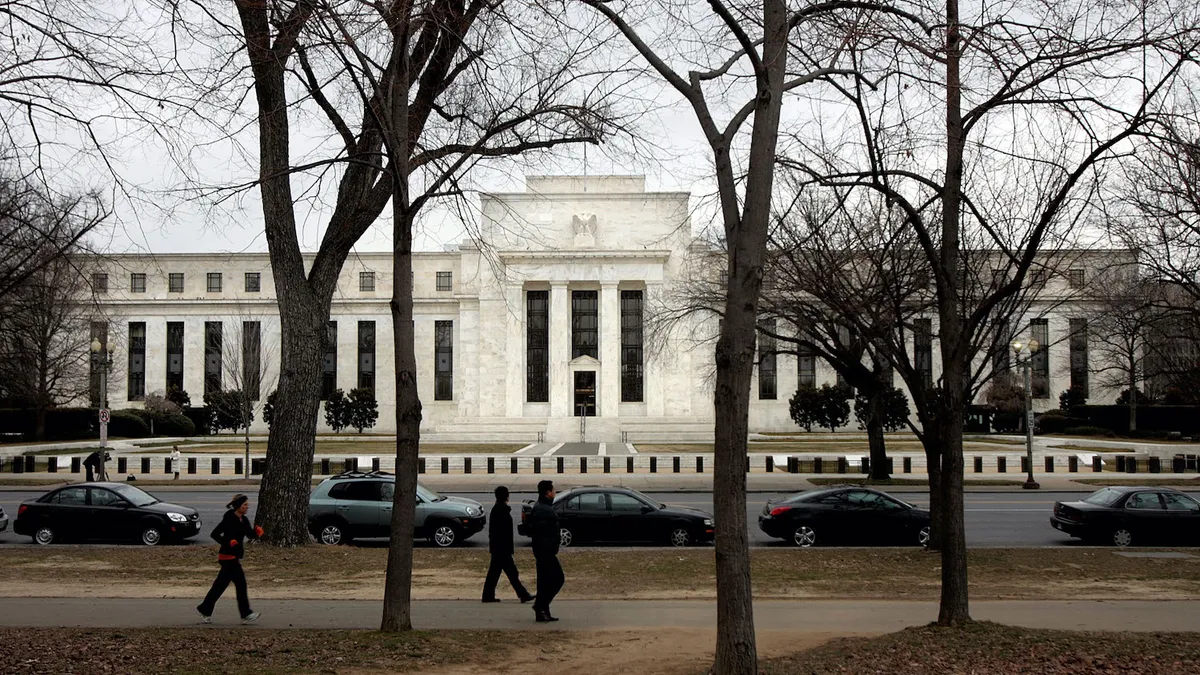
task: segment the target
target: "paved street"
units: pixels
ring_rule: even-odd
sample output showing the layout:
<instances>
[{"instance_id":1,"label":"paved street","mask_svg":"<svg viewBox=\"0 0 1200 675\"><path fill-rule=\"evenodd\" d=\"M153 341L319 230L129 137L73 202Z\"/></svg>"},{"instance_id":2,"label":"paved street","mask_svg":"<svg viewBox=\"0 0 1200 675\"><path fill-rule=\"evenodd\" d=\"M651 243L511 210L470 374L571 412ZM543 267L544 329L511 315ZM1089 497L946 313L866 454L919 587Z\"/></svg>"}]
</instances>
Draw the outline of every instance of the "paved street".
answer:
<instances>
[{"instance_id":1,"label":"paved street","mask_svg":"<svg viewBox=\"0 0 1200 675\"><path fill-rule=\"evenodd\" d=\"M975 547L1004 546L1071 546L1079 543L1052 529L1047 523L1054 501L1080 499L1082 492L1009 492L967 493L965 511L968 545ZM192 540L192 544L208 543L208 525L218 521L231 494L246 488L228 487L199 490L149 487L149 491L162 500L198 508L206 525L203 535ZM783 542L767 537L757 528L757 517L766 501L782 497L786 493L758 493L749 495L747 510L752 546L786 546ZM663 502L712 511L712 498L710 493L648 492L649 496ZM44 490L0 491L0 504L14 521L20 502L43 494ZM493 501L492 494L444 489L444 494L467 497L479 501L489 509ZM928 499L924 492L896 492L897 497L927 509ZM466 547L487 547L487 529L465 542ZM28 544L31 539L14 535L9 531L0 534L0 542ZM514 522L519 521L519 503L525 499L532 499L534 494L513 494ZM528 539L516 535L517 546L528 546ZM257 493L248 491L253 500Z\"/></svg>"},{"instance_id":2,"label":"paved street","mask_svg":"<svg viewBox=\"0 0 1200 675\"><path fill-rule=\"evenodd\" d=\"M483 606L473 601L414 601L414 627L421 629L494 629L604 630L653 628L715 629L715 603L711 601L584 601L560 600L552 608L561 621L549 626L534 623L531 608L512 601ZM972 618L1034 628L1153 631L1200 631L1200 603L1184 601L972 601ZM40 627L61 626L98 627L173 627L199 624L194 599L166 599L0 598L0 626ZM785 628L793 632L849 633L883 633L928 623L937 618L937 602L827 600L823 601L755 601L754 617L761 630ZM381 603L372 601L257 600L253 608L263 613L257 628L373 629L379 626ZM214 626L239 624L234 604L228 601L217 606Z\"/></svg>"}]
</instances>

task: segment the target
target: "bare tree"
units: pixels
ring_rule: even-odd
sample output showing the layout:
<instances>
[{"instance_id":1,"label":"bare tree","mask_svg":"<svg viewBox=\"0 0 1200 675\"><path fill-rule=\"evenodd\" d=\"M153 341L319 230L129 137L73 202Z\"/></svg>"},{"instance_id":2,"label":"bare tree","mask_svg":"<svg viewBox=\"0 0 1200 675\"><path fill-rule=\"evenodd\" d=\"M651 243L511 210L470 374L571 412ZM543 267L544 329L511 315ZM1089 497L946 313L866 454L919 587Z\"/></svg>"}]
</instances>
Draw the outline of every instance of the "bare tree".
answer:
<instances>
[{"instance_id":1,"label":"bare tree","mask_svg":"<svg viewBox=\"0 0 1200 675\"><path fill-rule=\"evenodd\" d=\"M0 397L35 410L35 437L40 440L45 437L45 417L48 409L87 398L91 387L89 372L90 321L97 316L92 301L92 279L82 257L56 257L35 270L0 300Z\"/></svg>"},{"instance_id":2,"label":"bare tree","mask_svg":"<svg viewBox=\"0 0 1200 675\"><path fill-rule=\"evenodd\" d=\"M219 405L228 408L218 412L241 422L238 428L242 433L244 442L244 456L243 471L245 479L251 475L250 440L250 427L266 399L268 393L274 389L278 374L279 351L277 342L271 337L273 331L268 330L264 341L263 317L255 314L244 313L234 318L230 325L233 329L223 336L221 351L221 369L225 396L218 397Z\"/></svg>"},{"instance_id":3,"label":"bare tree","mask_svg":"<svg viewBox=\"0 0 1200 675\"><path fill-rule=\"evenodd\" d=\"M931 499L940 493L942 584L939 624L969 621L966 550L962 515L963 421L972 393L973 372L997 343L991 318L1025 286L1044 248L1061 248L1070 226L1095 222L1101 172L1162 108L1164 97L1194 57L1196 30L1191 8L1127 5L1097 16L1085 2L1047 4L1035 2L962 8L959 0L912 4L911 13L922 18L918 24L889 20L859 31L851 48L855 63L878 63L889 74L871 82L829 83L844 101L834 109L846 133L829 133L811 145L815 153L799 163L821 187L854 192L871 191L900 213L929 266L937 311L937 335L942 367L937 389L914 400L930 465ZM972 251L992 264L970 261ZM941 25L935 32L918 29L919 25ZM985 275L984 284L971 280L972 273ZM920 381L910 381L909 390L921 390ZM1096 97L1099 90L1125 92ZM998 280L986 279L991 266Z\"/></svg>"},{"instance_id":4,"label":"bare tree","mask_svg":"<svg viewBox=\"0 0 1200 675\"><path fill-rule=\"evenodd\" d=\"M412 318L412 229L418 216L432 203L466 196L465 176L479 163L548 150L564 144L596 142L614 131L614 117L606 101L621 76L586 69L591 54L603 52L594 41L581 47L577 36L537 3L440 0L367 4L338 3L309 0L266 2L235 0L253 77L258 107L260 190L282 325L282 370L274 411L277 431L271 435L258 515L275 543L299 544L308 540L305 522L320 380L320 346L337 277L350 249L391 203L394 254L392 310L396 360L397 484L392 528L396 533L412 530L421 406L416 394ZM322 243L310 267L300 257L291 175L300 171L328 172L339 169L338 190ZM400 535L391 542L382 626L386 630L410 629L411 540ZM316 111L337 142L329 157L295 166L291 163L288 107L299 102ZM297 102L288 84L293 73L302 92Z\"/></svg>"}]
</instances>

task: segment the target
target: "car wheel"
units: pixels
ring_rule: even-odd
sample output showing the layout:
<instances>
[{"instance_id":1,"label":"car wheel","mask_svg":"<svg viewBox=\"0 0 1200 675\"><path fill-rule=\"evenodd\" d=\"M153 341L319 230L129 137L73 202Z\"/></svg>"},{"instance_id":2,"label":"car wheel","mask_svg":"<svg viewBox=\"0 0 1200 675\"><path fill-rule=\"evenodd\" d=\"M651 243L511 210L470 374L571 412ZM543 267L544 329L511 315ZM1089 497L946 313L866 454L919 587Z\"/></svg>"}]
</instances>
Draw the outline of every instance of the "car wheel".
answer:
<instances>
[{"instance_id":1,"label":"car wheel","mask_svg":"<svg viewBox=\"0 0 1200 675\"><path fill-rule=\"evenodd\" d=\"M567 528L560 528L560 547L568 547L572 545L573 541L573 533Z\"/></svg>"},{"instance_id":2,"label":"car wheel","mask_svg":"<svg viewBox=\"0 0 1200 675\"><path fill-rule=\"evenodd\" d=\"M676 527L670 532L669 540L671 545L677 547L685 547L691 545L691 537L689 531L683 527Z\"/></svg>"},{"instance_id":3,"label":"car wheel","mask_svg":"<svg viewBox=\"0 0 1200 675\"><path fill-rule=\"evenodd\" d=\"M141 542L147 546L154 546L160 543L162 539L162 533L158 526L154 525L148 525L143 531L141 535Z\"/></svg>"},{"instance_id":4,"label":"car wheel","mask_svg":"<svg viewBox=\"0 0 1200 675\"><path fill-rule=\"evenodd\" d=\"M931 526L924 526L917 532L917 545L926 548L929 546L931 531Z\"/></svg>"},{"instance_id":5,"label":"car wheel","mask_svg":"<svg viewBox=\"0 0 1200 675\"><path fill-rule=\"evenodd\" d=\"M1132 531L1126 527L1119 527L1113 531L1111 539L1113 545L1120 547L1126 547L1132 545L1134 539Z\"/></svg>"},{"instance_id":6,"label":"car wheel","mask_svg":"<svg viewBox=\"0 0 1200 675\"><path fill-rule=\"evenodd\" d=\"M816 535L814 530L808 525L802 525L797 527L793 534L792 540L795 545L801 547L810 547L816 544Z\"/></svg>"},{"instance_id":7,"label":"car wheel","mask_svg":"<svg viewBox=\"0 0 1200 675\"><path fill-rule=\"evenodd\" d=\"M430 541L438 547L445 548L453 546L458 541L458 534L454 527L448 524L443 523L435 525L430 537Z\"/></svg>"},{"instance_id":8,"label":"car wheel","mask_svg":"<svg viewBox=\"0 0 1200 675\"><path fill-rule=\"evenodd\" d=\"M42 527L37 530L34 535L33 538L36 543L40 545L48 545L54 542L55 538L55 535L51 528L47 527Z\"/></svg>"},{"instance_id":9,"label":"car wheel","mask_svg":"<svg viewBox=\"0 0 1200 675\"><path fill-rule=\"evenodd\" d=\"M321 544L333 546L346 543L350 540L346 535L343 527L339 522L330 521L322 524L317 528L316 537Z\"/></svg>"}]
</instances>

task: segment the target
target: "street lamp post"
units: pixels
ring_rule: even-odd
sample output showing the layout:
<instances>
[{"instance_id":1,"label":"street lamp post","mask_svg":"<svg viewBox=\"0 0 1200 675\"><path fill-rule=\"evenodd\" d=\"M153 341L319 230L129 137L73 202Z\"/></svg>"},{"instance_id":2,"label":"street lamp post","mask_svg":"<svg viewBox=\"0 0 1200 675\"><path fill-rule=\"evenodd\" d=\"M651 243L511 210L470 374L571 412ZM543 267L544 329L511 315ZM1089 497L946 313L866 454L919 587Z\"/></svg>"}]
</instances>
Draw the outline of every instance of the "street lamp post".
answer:
<instances>
[{"instance_id":1,"label":"street lamp post","mask_svg":"<svg viewBox=\"0 0 1200 675\"><path fill-rule=\"evenodd\" d=\"M1025 411L1027 475L1027 481L1021 486L1025 489L1039 489L1040 485L1033 478L1033 435L1034 417L1032 405L1031 371L1033 358L1040 346L1037 340L1031 339L1026 343L1017 338L1011 345L1018 364L1024 369ZM1025 358L1021 358L1024 352Z\"/></svg>"},{"instance_id":2,"label":"street lamp post","mask_svg":"<svg viewBox=\"0 0 1200 675\"><path fill-rule=\"evenodd\" d=\"M106 480L107 431L110 414L107 403L107 376L113 362L114 343L109 342L103 345L99 339L94 339L90 345L91 357L94 366L99 369L100 377L100 448L99 452L100 462L97 473L97 479L101 481Z\"/></svg>"}]
</instances>

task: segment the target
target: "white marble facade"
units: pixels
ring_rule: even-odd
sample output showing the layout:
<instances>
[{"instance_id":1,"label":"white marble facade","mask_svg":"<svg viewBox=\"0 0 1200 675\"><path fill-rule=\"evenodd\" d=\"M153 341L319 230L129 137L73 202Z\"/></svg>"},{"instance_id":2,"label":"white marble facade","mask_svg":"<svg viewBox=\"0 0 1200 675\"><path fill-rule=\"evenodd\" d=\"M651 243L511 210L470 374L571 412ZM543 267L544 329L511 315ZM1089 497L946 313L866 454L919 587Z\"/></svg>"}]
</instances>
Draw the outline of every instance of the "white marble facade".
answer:
<instances>
[{"instance_id":1,"label":"white marble facade","mask_svg":"<svg viewBox=\"0 0 1200 675\"><path fill-rule=\"evenodd\" d=\"M480 242L463 243L450 251L417 254L414 266L416 341L419 392L424 408L423 432L442 438L457 438L544 441L702 440L712 435L712 342L717 322L694 318L662 337L652 337L651 317L660 315L684 280L695 252L688 192L646 192L643 177L530 177L525 192L483 195ZM145 392L164 390L167 376L166 323L184 322L184 387L198 405L204 393L204 322L222 321L227 341L234 338L242 321L262 321L263 354L273 377L277 362L278 320L267 254L207 254L119 255L108 258L108 292L101 295L104 314L117 349L108 392L112 408L140 406L127 388L129 323L146 322ZM375 387L381 410L376 432L394 431L394 396L392 334L388 302L392 289L390 253L356 253L347 261L331 308L337 324L336 384L346 392L359 384L358 323L375 322ZM621 292L641 291L646 322L641 401L621 401ZM527 296L537 291L548 292L548 400L529 402L527 394ZM777 364L777 399L759 401L757 377L752 386L752 431L796 429L788 415L788 401L798 382L797 359L781 354ZM572 357L572 292L593 291L597 293L598 345L596 356ZM450 400L435 400L435 322L452 322L452 389ZM575 378L595 378L595 416L579 420ZM1065 344L1060 358L1051 352L1052 399L1069 385ZM818 362L817 384L835 380L833 370ZM183 274L183 292L168 290L171 273ZM246 274L260 274L260 291L247 291ZM1052 319L1050 332L1065 335L1067 318ZM221 274L221 291L209 291L208 274ZM362 273L373 273L373 290L362 290ZM134 292L134 274L145 275L145 291Z\"/></svg>"}]
</instances>

